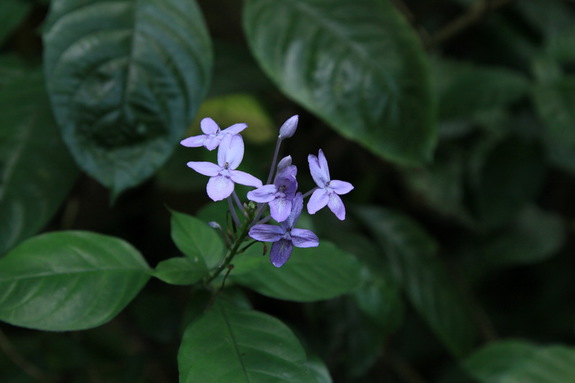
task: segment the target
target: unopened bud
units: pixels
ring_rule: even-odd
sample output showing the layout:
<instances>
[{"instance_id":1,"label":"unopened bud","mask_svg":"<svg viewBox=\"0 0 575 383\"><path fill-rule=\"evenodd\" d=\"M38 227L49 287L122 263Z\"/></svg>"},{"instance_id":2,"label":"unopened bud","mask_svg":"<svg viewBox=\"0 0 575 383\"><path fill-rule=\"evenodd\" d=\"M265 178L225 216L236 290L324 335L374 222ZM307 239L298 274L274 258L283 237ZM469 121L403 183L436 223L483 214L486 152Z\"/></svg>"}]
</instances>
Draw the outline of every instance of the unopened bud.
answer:
<instances>
[{"instance_id":1,"label":"unopened bud","mask_svg":"<svg viewBox=\"0 0 575 383\"><path fill-rule=\"evenodd\" d=\"M213 228L218 230L222 230L222 228L219 223L218 223L214 221L210 221L209 223L208 221L208 225Z\"/></svg>"},{"instance_id":2,"label":"unopened bud","mask_svg":"<svg viewBox=\"0 0 575 383\"><path fill-rule=\"evenodd\" d=\"M299 117L298 115L294 115L284 122L284 123L280 128L279 138L282 139L289 138L293 136L297 128L298 121Z\"/></svg>"},{"instance_id":3,"label":"unopened bud","mask_svg":"<svg viewBox=\"0 0 575 383\"><path fill-rule=\"evenodd\" d=\"M286 168L292 164L292 159L289 155L281 159L277 166L277 173L281 172L282 170Z\"/></svg>"}]
</instances>

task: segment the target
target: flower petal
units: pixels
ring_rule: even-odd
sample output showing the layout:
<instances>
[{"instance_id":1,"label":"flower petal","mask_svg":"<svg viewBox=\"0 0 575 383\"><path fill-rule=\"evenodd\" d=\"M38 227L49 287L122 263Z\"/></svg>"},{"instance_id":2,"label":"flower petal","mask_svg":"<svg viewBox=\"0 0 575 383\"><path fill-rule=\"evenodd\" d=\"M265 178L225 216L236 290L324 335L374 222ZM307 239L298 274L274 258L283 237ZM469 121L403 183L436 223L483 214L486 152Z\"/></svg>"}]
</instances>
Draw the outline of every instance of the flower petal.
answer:
<instances>
[{"instance_id":1,"label":"flower petal","mask_svg":"<svg viewBox=\"0 0 575 383\"><path fill-rule=\"evenodd\" d=\"M325 156L322 150L320 148L318 155L318 157L319 165L326 176L327 180L330 180L330 176L328 164Z\"/></svg>"},{"instance_id":2,"label":"flower petal","mask_svg":"<svg viewBox=\"0 0 575 383\"><path fill-rule=\"evenodd\" d=\"M208 162L203 162L191 161L187 163L187 166L191 168L197 172L203 175L209 176L211 177L216 176L219 174L220 168L218 165Z\"/></svg>"},{"instance_id":3,"label":"flower petal","mask_svg":"<svg viewBox=\"0 0 575 383\"><path fill-rule=\"evenodd\" d=\"M291 237L293 245L300 248L317 247L319 244L319 239L316 234L311 231L312 230L294 228L291 232Z\"/></svg>"},{"instance_id":4,"label":"flower petal","mask_svg":"<svg viewBox=\"0 0 575 383\"><path fill-rule=\"evenodd\" d=\"M211 134L215 134L220 131L220 129L216 122L212 119L208 117L201 120L200 125L201 129L204 133L208 135Z\"/></svg>"},{"instance_id":5,"label":"flower petal","mask_svg":"<svg viewBox=\"0 0 575 383\"><path fill-rule=\"evenodd\" d=\"M353 185L350 183L345 181L335 180L331 180L329 185L332 190L336 193L340 195L346 194L350 192L350 191L354 189Z\"/></svg>"},{"instance_id":6,"label":"flower petal","mask_svg":"<svg viewBox=\"0 0 575 383\"><path fill-rule=\"evenodd\" d=\"M222 139L218 153L218 164L223 167L227 163L230 169L236 169L242 161L244 153L244 145L242 137L239 135L224 135Z\"/></svg>"},{"instance_id":7,"label":"flower petal","mask_svg":"<svg viewBox=\"0 0 575 383\"><path fill-rule=\"evenodd\" d=\"M275 199L275 195L277 190L275 185L265 185L259 188L248 192L247 194L247 198L252 201L260 203L267 203ZM232 172L235 173L236 171Z\"/></svg>"},{"instance_id":8,"label":"flower petal","mask_svg":"<svg viewBox=\"0 0 575 383\"><path fill-rule=\"evenodd\" d=\"M282 238L278 242L273 243L270 254L270 259L273 265L278 268L284 265L289 259L291 255L293 249L293 245L291 241Z\"/></svg>"},{"instance_id":9,"label":"flower petal","mask_svg":"<svg viewBox=\"0 0 575 383\"><path fill-rule=\"evenodd\" d=\"M269 202L270 214L275 221L279 222L283 222L289 217L292 210L292 201L285 198L278 198Z\"/></svg>"},{"instance_id":10,"label":"flower petal","mask_svg":"<svg viewBox=\"0 0 575 383\"><path fill-rule=\"evenodd\" d=\"M280 240L285 233L280 226L264 224L259 224L253 226L249 231L249 236L254 239L259 241L268 242L276 242Z\"/></svg>"},{"instance_id":11,"label":"flower petal","mask_svg":"<svg viewBox=\"0 0 575 383\"><path fill-rule=\"evenodd\" d=\"M303 197L301 193L297 193L294 197L292 201L291 213L287 219L282 223L282 227L287 228L293 228L301 213L303 206Z\"/></svg>"},{"instance_id":12,"label":"flower petal","mask_svg":"<svg viewBox=\"0 0 575 383\"><path fill-rule=\"evenodd\" d=\"M223 134L229 134L234 135L238 134L242 131L247 128L247 124L243 123L237 123L225 129L220 133Z\"/></svg>"},{"instance_id":13,"label":"flower petal","mask_svg":"<svg viewBox=\"0 0 575 383\"><path fill-rule=\"evenodd\" d=\"M321 167L318 158L315 156L310 154L308 157L308 161L311 175L316 184L321 188L325 187L326 183L329 182L329 174L324 171Z\"/></svg>"},{"instance_id":14,"label":"flower petal","mask_svg":"<svg viewBox=\"0 0 575 383\"><path fill-rule=\"evenodd\" d=\"M199 136L195 136L189 137L181 141L180 142L181 145L188 147L199 147L203 146L206 139L206 135L197 135Z\"/></svg>"},{"instance_id":15,"label":"flower petal","mask_svg":"<svg viewBox=\"0 0 575 383\"><path fill-rule=\"evenodd\" d=\"M343 220L345 219L346 211L345 212L345 207L342 200L341 199L336 193L332 193L329 197L328 206L333 213L335 214L338 219Z\"/></svg>"},{"instance_id":16,"label":"flower petal","mask_svg":"<svg viewBox=\"0 0 575 383\"><path fill-rule=\"evenodd\" d=\"M262 181L257 178L245 172L237 170L229 170L230 177L233 182L244 185L249 186L255 187L257 188L262 187Z\"/></svg>"},{"instance_id":17,"label":"flower petal","mask_svg":"<svg viewBox=\"0 0 575 383\"><path fill-rule=\"evenodd\" d=\"M313 193L309 200L307 205L307 209L309 214L314 214L321 209L326 206L329 200L329 193L324 189L318 187Z\"/></svg>"},{"instance_id":18,"label":"flower petal","mask_svg":"<svg viewBox=\"0 0 575 383\"><path fill-rule=\"evenodd\" d=\"M206 141L205 139L204 145L207 149L211 151L218 147L221 143L222 137L221 135L208 135L210 136L206 136Z\"/></svg>"},{"instance_id":19,"label":"flower petal","mask_svg":"<svg viewBox=\"0 0 575 383\"><path fill-rule=\"evenodd\" d=\"M234 189L234 183L228 177L222 176L216 176L209 179L207 186L207 193L210 198L214 201L219 201L224 199L230 196Z\"/></svg>"}]
</instances>

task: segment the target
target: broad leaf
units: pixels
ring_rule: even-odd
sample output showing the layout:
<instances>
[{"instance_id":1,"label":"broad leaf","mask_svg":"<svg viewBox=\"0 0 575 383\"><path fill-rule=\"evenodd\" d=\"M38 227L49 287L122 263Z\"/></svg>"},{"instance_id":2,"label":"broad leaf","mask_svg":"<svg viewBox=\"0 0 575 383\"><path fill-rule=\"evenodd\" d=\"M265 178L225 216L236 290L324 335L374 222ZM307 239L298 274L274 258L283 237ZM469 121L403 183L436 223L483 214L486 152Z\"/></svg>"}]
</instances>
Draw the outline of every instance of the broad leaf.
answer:
<instances>
[{"instance_id":1,"label":"broad leaf","mask_svg":"<svg viewBox=\"0 0 575 383\"><path fill-rule=\"evenodd\" d=\"M385 250L385 254L392 267L396 277L401 283L412 304L450 351L456 356L462 356L470 350L474 342L476 330L468 310L468 305L457 286L451 278L443 264L436 256L436 244L434 240L409 218L393 211L374 207L366 207L355 210L357 214L374 234Z\"/></svg>"},{"instance_id":2,"label":"broad leaf","mask_svg":"<svg viewBox=\"0 0 575 383\"><path fill-rule=\"evenodd\" d=\"M542 347L521 341L499 341L488 345L479 350L464 361L463 366L468 373L480 383L506 383L510 382L533 383L561 383L572 382L575 375L575 349L559 346L552 346Z\"/></svg>"},{"instance_id":3,"label":"broad leaf","mask_svg":"<svg viewBox=\"0 0 575 383\"><path fill-rule=\"evenodd\" d=\"M249 269L245 272L237 273L232 272L230 276L231 279L264 295L280 299L302 302L316 301L333 298L352 291L358 286L360 277L360 265L352 255L339 249L334 245L326 241L321 241L318 248L295 248L288 262L280 268L274 267L270 262L268 256L263 257L261 252L252 252L238 255L234 261L240 269ZM257 268L253 263L255 258L259 264ZM248 263L248 268L243 264Z\"/></svg>"},{"instance_id":4,"label":"broad leaf","mask_svg":"<svg viewBox=\"0 0 575 383\"><path fill-rule=\"evenodd\" d=\"M122 0L111 2L92 0L62 0L53 2L44 36L45 50L45 68L50 96L56 117L63 131L65 140L79 165L86 171L112 190L114 196L129 187L136 185L154 173L168 157L193 117L207 90L211 61L210 41L200 12L195 1L181 0Z\"/></svg>"},{"instance_id":5,"label":"broad leaf","mask_svg":"<svg viewBox=\"0 0 575 383\"><path fill-rule=\"evenodd\" d=\"M0 319L14 325L42 330L61 331L86 329L98 326L112 319L130 302L149 279L149 268L139 252L126 242L117 238L88 232L68 231L50 233L32 238L22 243L0 260Z\"/></svg>"},{"instance_id":6,"label":"broad leaf","mask_svg":"<svg viewBox=\"0 0 575 383\"><path fill-rule=\"evenodd\" d=\"M178 355L178 362L180 374L179 383L207 382L214 383L281 383L308 383L317 381L307 365L306 353L295 336L288 327L277 319L262 313L237 307L217 301L203 316L189 325L184 334Z\"/></svg>"},{"instance_id":7,"label":"broad leaf","mask_svg":"<svg viewBox=\"0 0 575 383\"><path fill-rule=\"evenodd\" d=\"M222 260L225 254L225 247L222 240L219 236L217 231L204 222L199 219L189 215L172 211L171 230L172 238L177 247L200 269L208 270L218 265Z\"/></svg>"},{"instance_id":8,"label":"broad leaf","mask_svg":"<svg viewBox=\"0 0 575 383\"><path fill-rule=\"evenodd\" d=\"M43 77L38 73L27 75L18 75L12 74L5 84L0 87L0 117L0 256L24 239L36 233L50 220L59 207L77 179L78 171L62 140L51 113L48 100L43 85Z\"/></svg>"},{"instance_id":9,"label":"broad leaf","mask_svg":"<svg viewBox=\"0 0 575 383\"><path fill-rule=\"evenodd\" d=\"M362 144L375 153L401 163L419 163L430 158L435 141L434 110L427 65L423 51L414 32L390 2L386 0L360 0L351 2L346 0L288 0L279 2L274 0L250 0L245 3L244 28L252 51L264 70L284 93L314 113L343 135Z\"/></svg>"}]
</instances>

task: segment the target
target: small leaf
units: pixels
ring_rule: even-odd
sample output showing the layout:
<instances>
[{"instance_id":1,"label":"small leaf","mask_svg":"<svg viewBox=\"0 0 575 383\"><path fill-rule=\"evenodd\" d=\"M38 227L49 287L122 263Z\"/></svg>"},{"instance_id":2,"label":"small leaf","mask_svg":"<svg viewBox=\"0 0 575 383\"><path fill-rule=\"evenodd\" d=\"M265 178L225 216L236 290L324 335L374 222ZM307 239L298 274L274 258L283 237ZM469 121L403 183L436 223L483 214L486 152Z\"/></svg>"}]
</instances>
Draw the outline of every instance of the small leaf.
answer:
<instances>
[{"instance_id":1,"label":"small leaf","mask_svg":"<svg viewBox=\"0 0 575 383\"><path fill-rule=\"evenodd\" d=\"M178 248L195 264L201 265L207 270L217 266L222 260L225 254L225 247L222 240L214 229L204 222L192 216L182 213L172 211L172 218L171 222L172 230L172 239Z\"/></svg>"},{"instance_id":2,"label":"small leaf","mask_svg":"<svg viewBox=\"0 0 575 383\"><path fill-rule=\"evenodd\" d=\"M559 346L551 346L541 347L522 341L511 341L507 340L489 344L476 352L464 361L463 365L466 371L480 383L509 383L513 382L528 383L561 383L572 382L575 375L575 349Z\"/></svg>"},{"instance_id":3,"label":"small leaf","mask_svg":"<svg viewBox=\"0 0 575 383\"><path fill-rule=\"evenodd\" d=\"M132 300L149 279L149 268L139 252L128 243L117 238L88 232L68 231L45 234L26 240L0 260L0 319L14 325L42 330L57 331L78 330L96 327L112 319Z\"/></svg>"},{"instance_id":4,"label":"small leaf","mask_svg":"<svg viewBox=\"0 0 575 383\"><path fill-rule=\"evenodd\" d=\"M207 269L204 263L199 263L199 258L196 258L198 262L194 262L189 258L179 257L175 257L160 262L156 267L153 273L153 276L167 283L175 285L190 285L196 283L209 274Z\"/></svg>"},{"instance_id":5,"label":"small leaf","mask_svg":"<svg viewBox=\"0 0 575 383\"><path fill-rule=\"evenodd\" d=\"M61 138L56 124L52 116L40 73L22 74L12 76L0 89L0 166L0 241L0 256L23 240L35 234L53 217L77 179L78 171Z\"/></svg>"},{"instance_id":6,"label":"small leaf","mask_svg":"<svg viewBox=\"0 0 575 383\"><path fill-rule=\"evenodd\" d=\"M436 256L437 243L413 221L402 214L389 210L373 207L364 207L354 211L372 232L383 247L386 256L398 281L402 284L404 290L412 304L454 356L462 356L470 350L474 342L476 331L467 303L444 266Z\"/></svg>"},{"instance_id":7,"label":"small leaf","mask_svg":"<svg viewBox=\"0 0 575 383\"><path fill-rule=\"evenodd\" d=\"M255 268L250 264L251 271L237 274L232 271L231 279L264 295L276 298L301 302L305 302L329 299L350 292L358 286L360 275L360 266L356 259L350 254L339 249L334 244L322 240L318 248L294 249L290 259L282 268L272 267L268 256L263 257L261 252L254 252L247 254L241 254L233 261L241 268L243 262L253 262L253 258L259 258L259 267Z\"/></svg>"},{"instance_id":8,"label":"small leaf","mask_svg":"<svg viewBox=\"0 0 575 383\"><path fill-rule=\"evenodd\" d=\"M217 301L203 316L189 325L184 334L178 355L178 362L180 374L179 383L209 382L214 383L281 383L307 383L316 382L314 375L309 369L305 351L289 328L277 319L262 313L237 307Z\"/></svg>"},{"instance_id":9,"label":"small leaf","mask_svg":"<svg viewBox=\"0 0 575 383\"><path fill-rule=\"evenodd\" d=\"M360 0L351 2L346 0L292 0L279 2L275 0L248 0L244 10L244 27L251 50L266 73L284 93L311 111L344 136L360 143L376 154L401 163L419 163L429 159L435 143L434 106L425 55L416 35L391 2L384 0Z\"/></svg>"},{"instance_id":10,"label":"small leaf","mask_svg":"<svg viewBox=\"0 0 575 383\"><path fill-rule=\"evenodd\" d=\"M195 1L181 0L122 0L111 2L103 2L96 0L62 0L53 2L44 35L45 53L45 70L49 92L56 118L60 125L66 142L79 165L103 184L111 188L114 197L123 190L136 185L154 173L167 159L188 125L192 120L207 90L212 59L210 40L199 9Z\"/></svg>"}]
</instances>

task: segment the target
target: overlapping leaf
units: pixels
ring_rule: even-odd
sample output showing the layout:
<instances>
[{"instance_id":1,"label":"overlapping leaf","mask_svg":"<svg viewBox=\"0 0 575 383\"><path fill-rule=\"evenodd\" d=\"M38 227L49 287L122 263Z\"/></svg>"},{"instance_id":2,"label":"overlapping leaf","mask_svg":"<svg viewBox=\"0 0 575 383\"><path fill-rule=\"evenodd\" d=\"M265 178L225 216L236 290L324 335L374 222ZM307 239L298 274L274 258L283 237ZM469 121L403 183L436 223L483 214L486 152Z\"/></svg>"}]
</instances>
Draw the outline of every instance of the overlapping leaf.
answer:
<instances>
[{"instance_id":1,"label":"overlapping leaf","mask_svg":"<svg viewBox=\"0 0 575 383\"><path fill-rule=\"evenodd\" d=\"M122 310L140 290L149 278L149 268L139 252L129 244L117 238L86 232L67 231L50 233L29 239L8 253L4 258L0 259L0 320L19 326L52 331L77 330L96 327L110 320Z\"/></svg>"},{"instance_id":2,"label":"overlapping leaf","mask_svg":"<svg viewBox=\"0 0 575 383\"><path fill-rule=\"evenodd\" d=\"M288 0L279 2L274 0L250 0L245 3L244 25L250 47L263 69L287 95L310 110L343 135L359 142L377 154L402 163L419 163L429 158L435 142L434 111L427 66L422 50L415 34L390 1L384 0L361 0L352 2L345 0Z\"/></svg>"},{"instance_id":3,"label":"overlapping leaf","mask_svg":"<svg viewBox=\"0 0 575 383\"><path fill-rule=\"evenodd\" d=\"M81 167L111 189L114 195L150 176L169 156L175 144L191 121L207 90L211 60L210 42L202 17L195 1L179 0L152 1L146 0L97 1L93 0L60 0L53 3L44 37L45 47L45 68L50 96L57 120L61 126L67 144Z\"/></svg>"},{"instance_id":4,"label":"overlapping leaf","mask_svg":"<svg viewBox=\"0 0 575 383\"><path fill-rule=\"evenodd\" d=\"M0 256L24 239L34 234L50 220L72 187L78 175L78 171L62 140L58 129L52 116L43 84L43 77L38 73L29 75L9 73L0 90L0 167Z\"/></svg>"}]
</instances>

